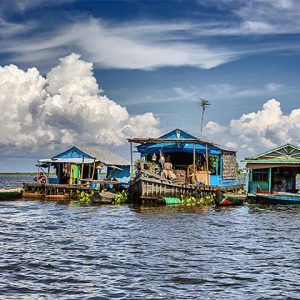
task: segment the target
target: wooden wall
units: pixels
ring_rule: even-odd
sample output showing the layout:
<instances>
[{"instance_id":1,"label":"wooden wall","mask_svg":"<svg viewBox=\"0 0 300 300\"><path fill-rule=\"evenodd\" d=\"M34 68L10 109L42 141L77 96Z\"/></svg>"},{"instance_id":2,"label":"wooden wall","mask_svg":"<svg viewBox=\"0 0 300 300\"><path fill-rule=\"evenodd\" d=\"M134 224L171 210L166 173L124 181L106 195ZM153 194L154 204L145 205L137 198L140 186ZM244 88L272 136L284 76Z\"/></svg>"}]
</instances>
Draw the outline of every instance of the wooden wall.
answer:
<instances>
[{"instance_id":1,"label":"wooden wall","mask_svg":"<svg viewBox=\"0 0 300 300\"><path fill-rule=\"evenodd\" d=\"M236 179L237 175L236 170L236 152L222 151L222 176L223 180Z\"/></svg>"}]
</instances>

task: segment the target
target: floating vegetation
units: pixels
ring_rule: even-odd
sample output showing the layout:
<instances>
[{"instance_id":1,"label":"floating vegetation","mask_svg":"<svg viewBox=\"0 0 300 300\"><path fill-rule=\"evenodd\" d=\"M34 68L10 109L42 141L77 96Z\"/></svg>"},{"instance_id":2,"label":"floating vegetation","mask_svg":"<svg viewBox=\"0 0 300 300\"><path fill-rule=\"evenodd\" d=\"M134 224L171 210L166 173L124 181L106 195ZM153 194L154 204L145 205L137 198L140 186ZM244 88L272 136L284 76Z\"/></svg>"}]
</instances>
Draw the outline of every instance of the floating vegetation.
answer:
<instances>
[{"instance_id":1,"label":"floating vegetation","mask_svg":"<svg viewBox=\"0 0 300 300\"><path fill-rule=\"evenodd\" d=\"M113 198L113 202L111 202L115 205L119 205L126 204L127 200L128 200L128 196L126 191L124 190L121 192L117 192L117 193Z\"/></svg>"},{"instance_id":2,"label":"floating vegetation","mask_svg":"<svg viewBox=\"0 0 300 300\"><path fill-rule=\"evenodd\" d=\"M94 197L94 191L91 191L91 193L86 192L82 191L81 191L78 197L78 204L81 206L86 206L90 205L92 201L91 198L93 195Z\"/></svg>"},{"instance_id":3,"label":"floating vegetation","mask_svg":"<svg viewBox=\"0 0 300 300\"><path fill-rule=\"evenodd\" d=\"M214 204L214 201L213 196L205 196L202 198L198 199L194 197L182 197L181 202L182 205L189 206L199 205L200 206L208 206Z\"/></svg>"}]
</instances>

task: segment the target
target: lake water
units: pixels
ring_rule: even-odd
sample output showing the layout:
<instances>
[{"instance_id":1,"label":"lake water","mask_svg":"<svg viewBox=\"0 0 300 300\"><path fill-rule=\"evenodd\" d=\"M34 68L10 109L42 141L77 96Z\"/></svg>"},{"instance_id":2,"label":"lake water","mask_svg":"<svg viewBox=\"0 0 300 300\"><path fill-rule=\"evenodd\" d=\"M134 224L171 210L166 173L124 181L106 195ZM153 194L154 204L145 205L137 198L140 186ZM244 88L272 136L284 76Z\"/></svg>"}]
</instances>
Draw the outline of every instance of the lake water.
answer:
<instances>
[{"instance_id":1,"label":"lake water","mask_svg":"<svg viewBox=\"0 0 300 300\"><path fill-rule=\"evenodd\" d=\"M299 299L300 283L300 206L288 207L268 207L250 206L216 209L211 208L149 207L115 206L82 207L71 204L59 204L52 202L18 200L18 201L0 201L0 249L1 253L0 270L0 299Z\"/></svg>"}]
</instances>

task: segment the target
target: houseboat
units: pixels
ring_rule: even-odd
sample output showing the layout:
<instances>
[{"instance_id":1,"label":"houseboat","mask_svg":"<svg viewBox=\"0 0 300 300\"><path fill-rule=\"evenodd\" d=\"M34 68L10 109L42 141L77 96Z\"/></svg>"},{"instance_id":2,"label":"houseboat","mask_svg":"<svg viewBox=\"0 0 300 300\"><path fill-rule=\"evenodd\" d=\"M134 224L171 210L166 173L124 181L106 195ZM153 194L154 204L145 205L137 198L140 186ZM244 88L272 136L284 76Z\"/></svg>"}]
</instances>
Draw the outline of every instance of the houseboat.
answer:
<instances>
[{"instance_id":1,"label":"houseboat","mask_svg":"<svg viewBox=\"0 0 300 300\"><path fill-rule=\"evenodd\" d=\"M37 160L37 173L36 182L30 183L24 183L24 192L23 196L29 198L40 198L42 196L50 199L67 198L73 198L77 196L79 191L90 191L94 188L104 187L115 191L128 186L128 182L130 178L130 162L108 150L104 148L99 148L74 146L69 149L50 158ZM54 169L55 173L54 177L49 174Z\"/></svg>"},{"instance_id":2,"label":"houseboat","mask_svg":"<svg viewBox=\"0 0 300 300\"><path fill-rule=\"evenodd\" d=\"M156 201L162 197L186 197L191 196L199 198L209 194L215 193L217 189L234 191L237 187L236 158L236 152L224 149L220 147L216 144L196 137L180 129L176 129L158 138L133 138L129 139L131 156L131 178L129 189L129 194L131 199L137 202L143 203ZM140 156L140 158L133 167L133 144L137 144L136 149ZM135 166L135 175L133 172Z\"/></svg>"},{"instance_id":3,"label":"houseboat","mask_svg":"<svg viewBox=\"0 0 300 300\"><path fill-rule=\"evenodd\" d=\"M246 179L246 191L249 197L253 199L256 202L270 204L291 204L300 203L300 196L296 184L296 180L297 176L300 172L300 148L292 144L286 144L279 147L275 148L245 159L247 172Z\"/></svg>"}]
</instances>

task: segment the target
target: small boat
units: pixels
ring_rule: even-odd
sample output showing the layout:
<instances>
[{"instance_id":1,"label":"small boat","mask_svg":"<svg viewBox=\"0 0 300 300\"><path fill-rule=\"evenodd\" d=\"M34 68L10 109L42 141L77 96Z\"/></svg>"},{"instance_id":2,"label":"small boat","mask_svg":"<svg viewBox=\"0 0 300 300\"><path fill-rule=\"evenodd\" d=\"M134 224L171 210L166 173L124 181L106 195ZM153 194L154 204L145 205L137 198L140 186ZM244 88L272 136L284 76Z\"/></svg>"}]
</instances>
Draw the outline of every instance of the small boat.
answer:
<instances>
[{"instance_id":1,"label":"small boat","mask_svg":"<svg viewBox=\"0 0 300 300\"><path fill-rule=\"evenodd\" d=\"M22 194L23 190L21 189L0 189L0 200L4 200L17 199L22 197Z\"/></svg>"},{"instance_id":2,"label":"small boat","mask_svg":"<svg viewBox=\"0 0 300 300\"><path fill-rule=\"evenodd\" d=\"M246 200L247 196L246 194L230 193L226 193L220 201L220 206L234 206L243 205L244 201Z\"/></svg>"},{"instance_id":3,"label":"small boat","mask_svg":"<svg viewBox=\"0 0 300 300\"><path fill-rule=\"evenodd\" d=\"M285 204L283 205L290 204L300 204L300 194L288 193L283 192L279 192L277 193L271 194L255 193L256 198L259 203L264 204Z\"/></svg>"}]
</instances>

